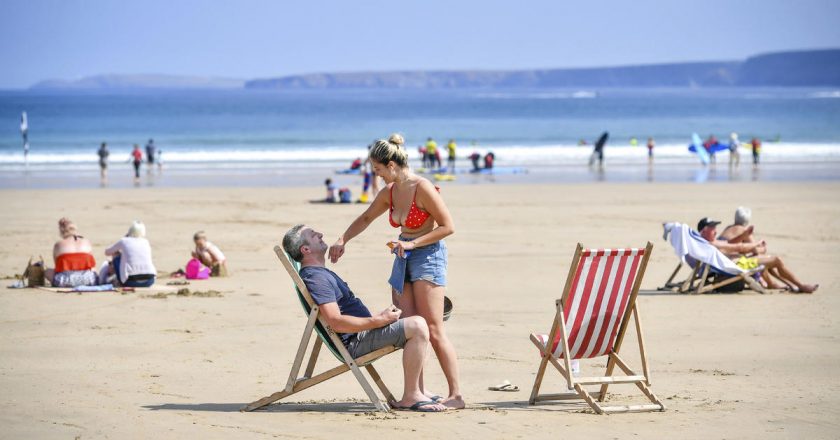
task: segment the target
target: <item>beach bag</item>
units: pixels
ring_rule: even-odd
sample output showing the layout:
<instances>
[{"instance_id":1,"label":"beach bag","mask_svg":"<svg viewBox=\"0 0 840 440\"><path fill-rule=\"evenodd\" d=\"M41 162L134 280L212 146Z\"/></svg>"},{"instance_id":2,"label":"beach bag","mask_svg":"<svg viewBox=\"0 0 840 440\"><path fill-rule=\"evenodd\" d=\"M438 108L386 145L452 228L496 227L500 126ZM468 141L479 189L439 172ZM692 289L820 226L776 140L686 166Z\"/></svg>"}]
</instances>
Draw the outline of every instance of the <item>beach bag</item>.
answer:
<instances>
[{"instance_id":1,"label":"beach bag","mask_svg":"<svg viewBox=\"0 0 840 440\"><path fill-rule=\"evenodd\" d=\"M45 286L45 267L43 257L40 257L40 260L33 263L32 258L30 258L22 277L27 286L30 287Z\"/></svg>"},{"instance_id":2,"label":"beach bag","mask_svg":"<svg viewBox=\"0 0 840 440\"><path fill-rule=\"evenodd\" d=\"M185 273L187 279L193 280L197 280L208 279L210 275L210 269L203 266L199 260L192 258L186 265Z\"/></svg>"}]
</instances>

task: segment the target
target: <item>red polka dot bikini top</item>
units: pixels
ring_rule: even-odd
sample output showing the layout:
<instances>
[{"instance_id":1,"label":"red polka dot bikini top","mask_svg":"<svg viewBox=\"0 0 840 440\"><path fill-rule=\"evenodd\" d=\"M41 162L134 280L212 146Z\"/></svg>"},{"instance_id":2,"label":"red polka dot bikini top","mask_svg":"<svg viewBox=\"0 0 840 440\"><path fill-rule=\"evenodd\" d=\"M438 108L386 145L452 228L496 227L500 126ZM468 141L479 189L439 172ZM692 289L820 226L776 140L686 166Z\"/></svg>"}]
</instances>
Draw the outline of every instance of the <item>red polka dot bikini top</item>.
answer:
<instances>
[{"instance_id":1,"label":"red polka dot bikini top","mask_svg":"<svg viewBox=\"0 0 840 440\"><path fill-rule=\"evenodd\" d=\"M430 216L428 212L421 210L416 204L417 186L415 189L415 193L404 225L401 225L397 222L395 222L392 216L394 210L393 197L393 189L394 185L392 185L390 189L390 200L389 221L392 227L397 228L404 226L410 229L416 229L422 226ZM440 193L440 188L436 186L436 190Z\"/></svg>"}]
</instances>

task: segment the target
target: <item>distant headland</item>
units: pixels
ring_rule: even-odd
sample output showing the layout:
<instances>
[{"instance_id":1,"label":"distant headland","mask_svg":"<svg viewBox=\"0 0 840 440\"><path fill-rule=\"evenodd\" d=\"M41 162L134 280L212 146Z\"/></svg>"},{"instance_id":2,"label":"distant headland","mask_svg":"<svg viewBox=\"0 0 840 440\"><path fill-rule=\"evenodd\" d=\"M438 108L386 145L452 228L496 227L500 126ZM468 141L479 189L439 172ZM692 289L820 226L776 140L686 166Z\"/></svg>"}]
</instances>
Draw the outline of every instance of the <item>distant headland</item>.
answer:
<instances>
[{"instance_id":1,"label":"distant headland","mask_svg":"<svg viewBox=\"0 0 840 440\"><path fill-rule=\"evenodd\" d=\"M840 49L824 49L769 53L754 56L741 61L714 61L591 68L517 70L378 71L338 73L317 73L248 80L168 75L102 75L73 80L47 80L33 85L30 90L122 90L155 89L177 90L230 89L287 90L326 89L396 89L419 90L448 89L492 89L594 87L730 87L829 87L840 86Z\"/></svg>"}]
</instances>

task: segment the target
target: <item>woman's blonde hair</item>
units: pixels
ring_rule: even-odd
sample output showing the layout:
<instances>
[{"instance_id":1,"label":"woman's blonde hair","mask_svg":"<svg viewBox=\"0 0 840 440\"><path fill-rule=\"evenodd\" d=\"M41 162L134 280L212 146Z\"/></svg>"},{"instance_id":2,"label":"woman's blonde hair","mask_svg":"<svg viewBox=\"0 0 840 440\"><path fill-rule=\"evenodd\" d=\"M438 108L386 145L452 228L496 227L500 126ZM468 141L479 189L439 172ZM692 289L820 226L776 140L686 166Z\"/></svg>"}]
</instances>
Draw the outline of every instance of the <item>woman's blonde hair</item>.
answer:
<instances>
[{"instance_id":1,"label":"woman's blonde hair","mask_svg":"<svg viewBox=\"0 0 840 440\"><path fill-rule=\"evenodd\" d=\"M405 141L402 135L398 133L394 133L386 140L382 139L375 141L369 153L370 159L378 163L387 165L392 160L398 167L405 168L408 166L408 155L404 147Z\"/></svg>"},{"instance_id":2,"label":"woman's blonde hair","mask_svg":"<svg viewBox=\"0 0 840 440\"><path fill-rule=\"evenodd\" d=\"M140 221L135 220L130 227L128 231L127 236L132 237L145 237L146 231L145 225Z\"/></svg>"},{"instance_id":3,"label":"woman's blonde hair","mask_svg":"<svg viewBox=\"0 0 840 440\"><path fill-rule=\"evenodd\" d=\"M69 218L63 217L58 221L60 235L65 238L71 235L75 235L77 231L76 226Z\"/></svg>"}]
</instances>

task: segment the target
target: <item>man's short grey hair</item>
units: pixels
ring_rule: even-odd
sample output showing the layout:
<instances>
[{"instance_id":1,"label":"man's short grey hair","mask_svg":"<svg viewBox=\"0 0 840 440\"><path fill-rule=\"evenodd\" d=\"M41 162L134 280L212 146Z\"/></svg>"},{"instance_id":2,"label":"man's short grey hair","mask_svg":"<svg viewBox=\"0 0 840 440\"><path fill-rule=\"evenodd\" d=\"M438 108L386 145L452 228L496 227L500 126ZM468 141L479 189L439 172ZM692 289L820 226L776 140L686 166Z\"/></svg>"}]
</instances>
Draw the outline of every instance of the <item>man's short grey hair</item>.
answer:
<instances>
[{"instance_id":1,"label":"man's short grey hair","mask_svg":"<svg viewBox=\"0 0 840 440\"><path fill-rule=\"evenodd\" d=\"M746 226L750 223L751 217L751 210L746 207L740 206L736 209L734 221L736 225Z\"/></svg>"},{"instance_id":2,"label":"man's short grey hair","mask_svg":"<svg viewBox=\"0 0 840 440\"><path fill-rule=\"evenodd\" d=\"M305 225L303 224L297 224L287 231L284 236L282 244L285 251L294 261L300 262L303 256L300 249L305 243L304 237L302 236L301 231Z\"/></svg>"}]
</instances>

